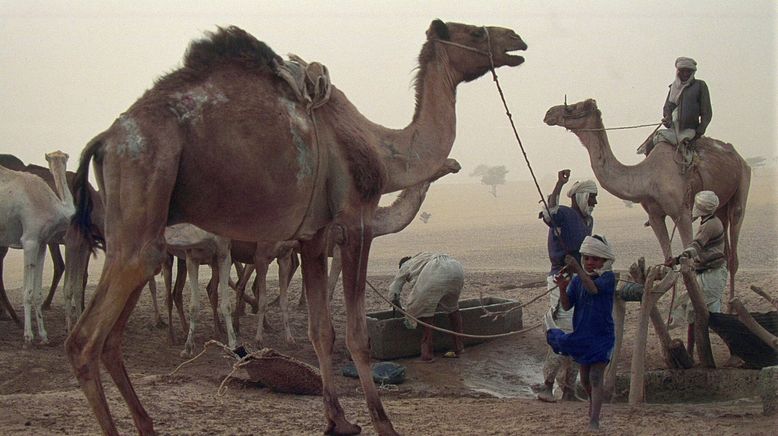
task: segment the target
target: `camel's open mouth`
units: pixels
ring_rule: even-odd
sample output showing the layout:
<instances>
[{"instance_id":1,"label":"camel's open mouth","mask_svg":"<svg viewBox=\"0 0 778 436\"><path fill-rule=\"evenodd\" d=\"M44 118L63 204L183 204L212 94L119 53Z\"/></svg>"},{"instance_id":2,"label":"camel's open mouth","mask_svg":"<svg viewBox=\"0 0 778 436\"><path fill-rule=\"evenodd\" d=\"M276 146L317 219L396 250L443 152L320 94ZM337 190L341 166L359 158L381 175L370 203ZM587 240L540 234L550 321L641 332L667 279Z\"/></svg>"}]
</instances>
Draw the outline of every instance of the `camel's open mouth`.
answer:
<instances>
[{"instance_id":1,"label":"camel's open mouth","mask_svg":"<svg viewBox=\"0 0 778 436\"><path fill-rule=\"evenodd\" d=\"M525 61L525 58L522 56L510 54L511 52L520 51L524 51L527 49L527 45L523 41L519 40L515 46L506 49L502 54L505 60L504 61L506 65L511 66L517 66L521 64Z\"/></svg>"},{"instance_id":2,"label":"camel's open mouth","mask_svg":"<svg viewBox=\"0 0 778 436\"><path fill-rule=\"evenodd\" d=\"M505 56L505 64L509 66L517 66L521 64L525 61L525 57L516 55L511 55L506 53L504 54Z\"/></svg>"}]
</instances>

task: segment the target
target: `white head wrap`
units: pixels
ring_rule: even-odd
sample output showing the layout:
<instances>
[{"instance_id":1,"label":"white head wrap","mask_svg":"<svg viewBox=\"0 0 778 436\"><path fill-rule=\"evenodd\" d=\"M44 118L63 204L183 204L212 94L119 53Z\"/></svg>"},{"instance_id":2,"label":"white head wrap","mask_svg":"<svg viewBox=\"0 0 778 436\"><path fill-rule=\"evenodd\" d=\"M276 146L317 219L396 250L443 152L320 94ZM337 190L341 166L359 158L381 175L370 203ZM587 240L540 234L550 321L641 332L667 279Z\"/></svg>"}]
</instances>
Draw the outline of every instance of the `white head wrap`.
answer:
<instances>
[{"instance_id":1,"label":"white head wrap","mask_svg":"<svg viewBox=\"0 0 778 436\"><path fill-rule=\"evenodd\" d=\"M602 268L595 273L601 274L604 271L611 271L615 256L605 237L601 236L596 237L590 236L586 236L580 247L579 252L584 255L600 257L600 258L607 259Z\"/></svg>"},{"instance_id":2,"label":"white head wrap","mask_svg":"<svg viewBox=\"0 0 778 436\"><path fill-rule=\"evenodd\" d=\"M719 205L719 200L716 194L712 191L700 191L695 196L694 205L692 211L692 217L694 218L711 215L715 212Z\"/></svg>"},{"instance_id":3,"label":"white head wrap","mask_svg":"<svg viewBox=\"0 0 778 436\"><path fill-rule=\"evenodd\" d=\"M598 194L597 184L592 180L576 181L566 194L570 198L574 198L578 208L585 217L590 216L591 210L588 203L590 194Z\"/></svg>"},{"instance_id":4,"label":"white head wrap","mask_svg":"<svg viewBox=\"0 0 778 436\"><path fill-rule=\"evenodd\" d=\"M690 69L695 71L697 70L696 66L698 65L694 59L686 57L678 57L675 62L676 69Z\"/></svg>"},{"instance_id":5,"label":"white head wrap","mask_svg":"<svg viewBox=\"0 0 778 436\"><path fill-rule=\"evenodd\" d=\"M677 58L675 63L676 69L691 69L692 73L689 78L684 82L682 82L677 73L674 81L671 85L668 100L675 104L677 104L682 91L693 81L696 70L696 61L690 58L684 57Z\"/></svg>"}]
</instances>

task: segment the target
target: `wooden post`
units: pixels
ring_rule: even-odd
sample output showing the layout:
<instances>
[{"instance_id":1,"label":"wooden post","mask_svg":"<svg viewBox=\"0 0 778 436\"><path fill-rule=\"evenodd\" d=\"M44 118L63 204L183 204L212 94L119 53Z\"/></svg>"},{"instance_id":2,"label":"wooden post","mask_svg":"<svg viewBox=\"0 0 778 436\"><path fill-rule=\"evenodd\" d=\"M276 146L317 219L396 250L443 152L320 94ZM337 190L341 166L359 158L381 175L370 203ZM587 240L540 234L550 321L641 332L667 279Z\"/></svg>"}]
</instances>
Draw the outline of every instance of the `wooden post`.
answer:
<instances>
[{"instance_id":1,"label":"wooden post","mask_svg":"<svg viewBox=\"0 0 778 436\"><path fill-rule=\"evenodd\" d=\"M692 268L693 263L692 260L686 257L681 257L681 271L687 291L695 312L694 325L694 330L697 354L702 366L709 368L715 368L715 362L713 358L708 329L709 314L701 291L699 287L695 273Z\"/></svg>"},{"instance_id":2,"label":"wooden post","mask_svg":"<svg viewBox=\"0 0 778 436\"><path fill-rule=\"evenodd\" d=\"M616 379L619 356L623 340L624 324L626 308L626 302L617 296L614 296L614 304L613 315L615 331L615 340L614 349L611 356L611 360L608 365L606 372L603 386L604 394L606 400L612 400L615 390Z\"/></svg>"},{"instance_id":3,"label":"wooden post","mask_svg":"<svg viewBox=\"0 0 778 436\"><path fill-rule=\"evenodd\" d=\"M739 300L738 298L730 300L730 307L733 307L740 321L755 335L766 344L778 351L778 337L775 336L763 327L756 321Z\"/></svg>"},{"instance_id":4,"label":"wooden post","mask_svg":"<svg viewBox=\"0 0 778 436\"><path fill-rule=\"evenodd\" d=\"M638 327L635 337L630 376L630 388L628 401L630 405L635 405L644 402L645 392L645 359L648 328L649 316L654 300L651 295L653 288L653 282L659 272L658 268L650 267L647 273L641 307Z\"/></svg>"},{"instance_id":5,"label":"wooden post","mask_svg":"<svg viewBox=\"0 0 778 436\"><path fill-rule=\"evenodd\" d=\"M677 368L678 366L675 361L671 356L671 347L672 339L667 329L659 311L656 306L656 302L674 285L678 278L679 273L671 270L665 271L666 268L660 266L660 274L665 274L661 282L653 288L652 295L649 297L653 299L650 311L650 319L661 344L661 349L665 362L669 368Z\"/></svg>"}]
</instances>

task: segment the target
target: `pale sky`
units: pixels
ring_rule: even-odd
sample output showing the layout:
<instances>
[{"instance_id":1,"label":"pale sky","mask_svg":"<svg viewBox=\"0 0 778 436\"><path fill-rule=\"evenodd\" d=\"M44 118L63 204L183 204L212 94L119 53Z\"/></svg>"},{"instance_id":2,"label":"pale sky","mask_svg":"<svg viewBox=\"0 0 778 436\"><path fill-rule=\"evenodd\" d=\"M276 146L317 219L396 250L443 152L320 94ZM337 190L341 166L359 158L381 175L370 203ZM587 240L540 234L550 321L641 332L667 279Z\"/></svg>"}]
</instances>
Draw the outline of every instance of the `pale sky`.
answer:
<instances>
[{"instance_id":1,"label":"pale sky","mask_svg":"<svg viewBox=\"0 0 778 436\"><path fill-rule=\"evenodd\" d=\"M587 152L570 132L541 123L546 110L568 98L569 103L595 97L607 127L659 122L667 87L674 77L674 59L679 56L691 56L699 62L696 77L708 82L715 114L707 135L732 143L743 157L776 157L776 107L776 2L769 0L718 1L705 0L647 1L602 0L598 1L436 1L210 1L108 0L60 1L0 0L0 153L13 153L25 161L45 165L44 153L57 149L70 153L69 169L75 168L80 151L90 139L105 129L163 74L178 67L188 43L219 26L236 25L248 31L282 55L290 53L328 65L332 80L369 119L388 127L401 128L410 122L414 107L413 77L416 60L430 22L436 18L479 25L512 27L529 45L522 67L498 69L500 81L532 166L539 178L555 177L558 168L573 168L574 178L591 176ZM488 76L459 86L457 136L451 155L463 164L463 172L444 180L462 183L478 182L467 174L480 164L508 166L508 180L527 180L530 176L510 128L492 78ZM650 128L609 133L616 156L628 165L640 161L634 150L650 132Z\"/></svg>"}]
</instances>

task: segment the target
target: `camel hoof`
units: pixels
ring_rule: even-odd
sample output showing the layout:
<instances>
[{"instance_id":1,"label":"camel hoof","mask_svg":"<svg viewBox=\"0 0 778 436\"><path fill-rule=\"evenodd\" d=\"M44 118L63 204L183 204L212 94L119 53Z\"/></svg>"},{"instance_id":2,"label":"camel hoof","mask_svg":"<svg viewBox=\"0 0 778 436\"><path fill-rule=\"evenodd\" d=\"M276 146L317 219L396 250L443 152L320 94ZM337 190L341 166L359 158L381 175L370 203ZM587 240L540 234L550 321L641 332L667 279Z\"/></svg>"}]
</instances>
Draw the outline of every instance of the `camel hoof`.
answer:
<instances>
[{"instance_id":1,"label":"camel hoof","mask_svg":"<svg viewBox=\"0 0 778 436\"><path fill-rule=\"evenodd\" d=\"M193 356L193 350L194 346L191 344L187 343L185 346L184 350L181 351L180 356L185 358L189 358Z\"/></svg>"},{"instance_id":2,"label":"camel hoof","mask_svg":"<svg viewBox=\"0 0 778 436\"><path fill-rule=\"evenodd\" d=\"M329 421L328 425L324 433L328 435L355 435L361 433L361 427L358 425L350 423L344 419L340 423L336 423L333 421Z\"/></svg>"},{"instance_id":3,"label":"camel hoof","mask_svg":"<svg viewBox=\"0 0 778 436\"><path fill-rule=\"evenodd\" d=\"M40 343L40 345L47 346L45 345L49 345L49 341L48 338L41 338Z\"/></svg>"}]
</instances>

